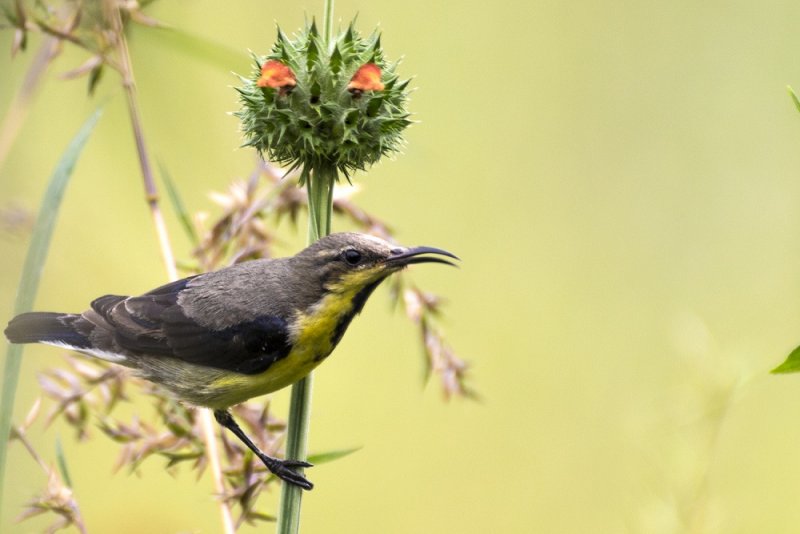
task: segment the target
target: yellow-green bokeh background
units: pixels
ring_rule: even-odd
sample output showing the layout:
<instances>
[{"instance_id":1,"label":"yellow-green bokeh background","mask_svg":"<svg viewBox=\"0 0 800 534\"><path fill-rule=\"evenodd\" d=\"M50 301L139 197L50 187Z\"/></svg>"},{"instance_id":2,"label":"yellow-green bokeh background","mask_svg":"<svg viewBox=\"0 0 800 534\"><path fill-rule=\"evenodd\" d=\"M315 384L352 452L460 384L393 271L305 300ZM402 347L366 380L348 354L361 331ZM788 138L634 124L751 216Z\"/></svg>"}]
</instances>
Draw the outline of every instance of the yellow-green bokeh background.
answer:
<instances>
[{"instance_id":1,"label":"yellow-green bokeh background","mask_svg":"<svg viewBox=\"0 0 800 534\"><path fill-rule=\"evenodd\" d=\"M671 2L371 2L337 1L337 19L358 15L364 32L380 22L387 54L406 57L400 73L415 76L412 109L421 122L408 130L407 153L357 176L362 206L392 222L402 242L445 247L464 258L462 269L414 268L417 283L447 297L448 340L473 364L472 378L484 402L441 402L436 383L421 387L421 359L413 329L399 313L389 314L387 290L378 291L334 355L316 374L311 449L319 451L363 445L359 453L310 471L317 488L304 499L304 532L796 532L800 527L800 377L767 374L800 340L800 118L786 94L785 84L800 86L800 3L795 1ZM98 103L106 102L105 115L83 154L65 199L36 307L77 312L100 293L141 293L165 280L143 194L122 94L113 75L104 79L97 98L86 99L84 81L62 82L57 77L86 57L69 47L48 74L0 175L0 204L36 209L50 173L72 135ZM146 10L150 15L242 54L229 66L188 55L155 29L136 28L129 38L149 148L169 167L192 211L211 209L207 193L249 173L254 155L239 146L233 71L249 71L248 49L264 52L273 42L275 20L290 31L321 10L321 3L161 0ZM89 532L218 532L219 523L207 480L164 474L160 459L148 461L140 476L110 473L119 449L102 437L76 444L69 430L59 426L32 433L40 453L51 459L56 436L64 444ZM40 532L46 521L12 523L20 508L46 481L17 444L10 451L1 532ZM0 323L10 316L28 239L0 234ZM39 393L35 373L61 361L55 348L26 348L16 412L21 417ZM39 41L34 38L31 51L14 60L0 53L0 113L6 113ZM168 219L179 259L188 257L188 246L173 216ZM0 51L10 50L11 31L0 32ZM274 511L276 495L264 495L263 507ZM274 402L285 413L285 393ZM241 531L270 532L270 525Z\"/></svg>"}]
</instances>

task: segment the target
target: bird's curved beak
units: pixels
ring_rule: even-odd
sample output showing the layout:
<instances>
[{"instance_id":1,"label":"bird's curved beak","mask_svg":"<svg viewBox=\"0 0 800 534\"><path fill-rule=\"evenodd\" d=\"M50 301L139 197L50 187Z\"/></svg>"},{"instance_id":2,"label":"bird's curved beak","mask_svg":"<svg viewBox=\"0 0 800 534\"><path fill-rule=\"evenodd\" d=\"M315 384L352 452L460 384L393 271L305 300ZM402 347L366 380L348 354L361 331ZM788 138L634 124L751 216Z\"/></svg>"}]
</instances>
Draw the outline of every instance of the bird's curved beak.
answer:
<instances>
[{"instance_id":1,"label":"bird's curved beak","mask_svg":"<svg viewBox=\"0 0 800 534\"><path fill-rule=\"evenodd\" d=\"M421 246L407 248L399 247L392 250L390 256L385 260L386 264L399 267L398 268L413 264L422 263L439 263L454 266L457 264L436 256L429 256L425 254L434 254L444 256L458 260L460 259L453 254L447 251L432 247Z\"/></svg>"}]
</instances>

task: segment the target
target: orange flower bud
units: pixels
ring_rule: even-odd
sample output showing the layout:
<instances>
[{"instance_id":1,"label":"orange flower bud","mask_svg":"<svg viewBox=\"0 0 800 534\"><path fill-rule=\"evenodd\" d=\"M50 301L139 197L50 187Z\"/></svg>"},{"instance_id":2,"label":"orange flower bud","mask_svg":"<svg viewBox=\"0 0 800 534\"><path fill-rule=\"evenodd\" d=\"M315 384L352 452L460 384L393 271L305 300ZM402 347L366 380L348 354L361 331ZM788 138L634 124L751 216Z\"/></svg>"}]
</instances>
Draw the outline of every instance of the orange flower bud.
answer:
<instances>
[{"instance_id":1,"label":"orange flower bud","mask_svg":"<svg viewBox=\"0 0 800 534\"><path fill-rule=\"evenodd\" d=\"M381 74L381 69L375 63L368 63L361 66L352 77L347 87L350 92L354 94L360 94L366 91L380 91L384 89L384 84L380 82Z\"/></svg>"},{"instance_id":2,"label":"orange flower bud","mask_svg":"<svg viewBox=\"0 0 800 534\"><path fill-rule=\"evenodd\" d=\"M259 87L279 88L282 92L287 92L296 85L296 78L294 73L291 68L279 61L275 60L270 60L265 62L261 69L261 76L255 84Z\"/></svg>"}]
</instances>

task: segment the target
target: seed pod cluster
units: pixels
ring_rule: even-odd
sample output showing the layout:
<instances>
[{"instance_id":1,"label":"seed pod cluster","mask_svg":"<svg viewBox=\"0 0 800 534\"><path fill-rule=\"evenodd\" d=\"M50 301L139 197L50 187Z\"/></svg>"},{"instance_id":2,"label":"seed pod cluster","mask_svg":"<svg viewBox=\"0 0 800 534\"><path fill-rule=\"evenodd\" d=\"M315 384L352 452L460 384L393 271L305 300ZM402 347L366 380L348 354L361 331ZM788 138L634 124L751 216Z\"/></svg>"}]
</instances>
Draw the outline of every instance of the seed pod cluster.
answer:
<instances>
[{"instance_id":1,"label":"seed pod cluster","mask_svg":"<svg viewBox=\"0 0 800 534\"><path fill-rule=\"evenodd\" d=\"M254 56L255 68L249 78L242 77L243 86L237 88L240 95L241 108L236 114L241 120L246 146L254 146L266 159L292 169L302 167L304 177L313 169L324 167L336 169L348 178L355 170L364 170L383 156L398 151L403 145L402 131L411 123L406 107L409 80L400 80L395 71L398 63L389 63L384 57L378 32L362 39L351 24L326 44L313 22L290 40L279 28L277 40L269 54L262 57Z\"/></svg>"}]
</instances>

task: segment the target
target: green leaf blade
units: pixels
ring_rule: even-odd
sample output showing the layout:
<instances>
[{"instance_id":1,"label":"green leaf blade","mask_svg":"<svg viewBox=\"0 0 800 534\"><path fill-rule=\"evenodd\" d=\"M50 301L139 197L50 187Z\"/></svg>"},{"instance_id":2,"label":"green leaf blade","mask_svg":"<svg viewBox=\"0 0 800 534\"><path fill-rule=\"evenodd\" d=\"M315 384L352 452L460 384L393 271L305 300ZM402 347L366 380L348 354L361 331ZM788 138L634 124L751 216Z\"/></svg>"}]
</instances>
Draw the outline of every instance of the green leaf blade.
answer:
<instances>
[{"instance_id":1,"label":"green leaf blade","mask_svg":"<svg viewBox=\"0 0 800 534\"><path fill-rule=\"evenodd\" d=\"M362 449L362 446L345 449L334 450L316 454L308 455L307 460L314 465L331 462L350 455Z\"/></svg>"},{"instance_id":2,"label":"green leaf blade","mask_svg":"<svg viewBox=\"0 0 800 534\"><path fill-rule=\"evenodd\" d=\"M791 86L787 86L787 90L794 103L796 108L800 111L800 100L794 91Z\"/></svg>"},{"instance_id":3,"label":"green leaf blade","mask_svg":"<svg viewBox=\"0 0 800 534\"><path fill-rule=\"evenodd\" d=\"M772 370L771 373L776 374L785 374L797 372L800 372L800 346L799 346L793 350L782 364Z\"/></svg>"},{"instance_id":4,"label":"green leaf blade","mask_svg":"<svg viewBox=\"0 0 800 534\"><path fill-rule=\"evenodd\" d=\"M199 238L194 227L190 213L186 209L177 187L165 165L159 161L159 166L164 184L169 198L176 215L187 236L194 247L199 246Z\"/></svg>"},{"instance_id":5,"label":"green leaf blade","mask_svg":"<svg viewBox=\"0 0 800 534\"><path fill-rule=\"evenodd\" d=\"M73 487L72 479L70 475L66 458L61 442L59 438L57 438L55 444L57 464L63 480L67 487Z\"/></svg>"},{"instance_id":6,"label":"green leaf blade","mask_svg":"<svg viewBox=\"0 0 800 534\"><path fill-rule=\"evenodd\" d=\"M153 37L161 45L167 46L188 57L222 71L227 72L233 68L237 69L247 67L244 62L246 58L242 53L223 44L193 33L175 28L151 28L144 26L142 30Z\"/></svg>"},{"instance_id":7,"label":"green leaf blade","mask_svg":"<svg viewBox=\"0 0 800 534\"><path fill-rule=\"evenodd\" d=\"M15 315L31 310L35 299L58 213L66 188L79 156L102 113L99 108L83 125L64 152L53 173L41 204L24 264L14 309ZM8 440L23 349L23 345L9 345L6 358L0 402L0 509L2 509L2 493Z\"/></svg>"}]
</instances>

